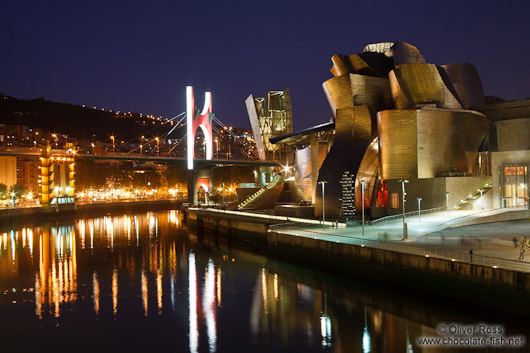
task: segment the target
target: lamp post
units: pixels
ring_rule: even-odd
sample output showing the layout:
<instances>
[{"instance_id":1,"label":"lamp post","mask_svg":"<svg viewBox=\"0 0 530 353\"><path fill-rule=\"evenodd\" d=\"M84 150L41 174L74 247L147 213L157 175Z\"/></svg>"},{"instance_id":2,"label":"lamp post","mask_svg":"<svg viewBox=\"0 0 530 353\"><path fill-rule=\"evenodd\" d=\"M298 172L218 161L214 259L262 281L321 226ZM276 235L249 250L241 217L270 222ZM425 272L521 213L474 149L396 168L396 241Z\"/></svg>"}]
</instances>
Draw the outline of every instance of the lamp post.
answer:
<instances>
[{"instance_id":1,"label":"lamp post","mask_svg":"<svg viewBox=\"0 0 530 353\"><path fill-rule=\"evenodd\" d=\"M114 155L115 149L115 138L112 134L111 137L110 137L112 141L112 152Z\"/></svg>"},{"instance_id":2,"label":"lamp post","mask_svg":"<svg viewBox=\"0 0 530 353\"><path fill-rule=\"evenodd\" d=\"M365 180L361 180L362 199L361 201L362 205L362 235L364 236L365 233L364 232L365 216L364 211L365 205L365 199L364 195L365 187Z\"/></svg>"},{"instance_id":3,"label":"lamp post","mask_svg":"<svg viewBox=\"0 0 530 353\"><path fill-rule=\"evenodd\" d=\"M449 216L449 192L446 192L446 208L447 216Z\"/></svg>"},{"instance_id":4,"label":"lamp post","mask_svg":"<svg viewBox=\"0 0 530 353\"><path fill-rule=\"evenodd\" d=\"M420 224L421 220L421 202L422 198L421 197L417 197L418 205L418 221Z\"/></svg>"},{"instance_id":5,"label":"lamp post","mask_svg":"<svg viewBox=\"0 0 530 353\"><path fill-rule=\"evenodd\" d=\"M482 200L483 193L483 189L481 189L483 188L479 189L480 195L480 199L481 207L482 211L484 209L483 204L483 198Z\"/></svg>"},{"instance_id":6,"label":"lamp post","mask_svg":"<svg viewBox=\"0 0 530 353\"><path fill-rule=\"evenodd\" d=\"M216 158L219 159L219 150L218 146L219 148L218 144L219 142L218 137L215 138L216 148Z\"/></svg>"},{"instance_id":7,"label":"lamp post","mask_svg":"<svg viewBox=\"0 0 530 353\"><path fill-rule=\"evenodd\" d=\"M406 201L405 196L406 196L405 189L405 183L408 183L409 181L405 179L402 179L397 182L401 182L402 186L402 210L403 230L403 239L401 240L406 240L408 237L407 230L407 226L405 222L405 203Z\"/></svg>"},{"instance_id":8,"label":"lamp post","mask_svg":"<svg viewBox=\"0 0 530 353\"><path fill-rule=\"evenodd\" d=\"M155 138L157 145L157 156L159 156L159 137L157 137Z\"/></svg>"},{"instance_id":9,"label":"lamp post","mask_svg":"<svg viewBox=\"0 0 530 353\"><path fill-rule=\"evenodd\" d=\"M322 186L322 220L323 230L325 227L325 183L326 185L327 181L319 181L318 184L319 182Z\"/></svg>"},{"instance_id":10,"label":"lamp post","mask_svg":"<svg viewBox=\"0 0 530 353\"><path fill-rule=\"evenodd\" d=\"M143 145L141 143L140 146L140 154L142 154Z\"/></svg>"},{"instance_id":11,"label":"lamp post","mask_svg":"<svg viewBox=\"0 0 530 353\"><path fill-rule=\"evenodd\" d=\"M92 151L93 155L95 152L95 144L93 143L91 143Z\"/></svg>"}]
</instances>

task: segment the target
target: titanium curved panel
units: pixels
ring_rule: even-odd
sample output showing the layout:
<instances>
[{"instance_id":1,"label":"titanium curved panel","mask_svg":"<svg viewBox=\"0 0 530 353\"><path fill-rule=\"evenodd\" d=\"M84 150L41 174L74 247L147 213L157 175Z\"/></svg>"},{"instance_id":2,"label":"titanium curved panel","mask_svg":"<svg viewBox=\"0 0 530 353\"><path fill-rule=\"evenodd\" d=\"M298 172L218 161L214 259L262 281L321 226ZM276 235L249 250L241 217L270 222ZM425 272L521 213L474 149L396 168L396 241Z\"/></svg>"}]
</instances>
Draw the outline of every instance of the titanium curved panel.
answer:
<instances>
[{"instance_id":1,"label":"titanium curved panel","mask_svg":"<svg viewBox=\"0 0 530 353\"><path fill-rule=\"evenodd\" d=\"M362 187L361 180L365 180L365 196L364 200L365 204L365 210L371 207L373 199L374 191L377 187L377 180L379 168L379 157L378 138L375 138L368 147L363 157L356 176L355 183L355 207L357 212L361 212L362 208Z\"/></svg>"},{"instance_id":2,"label":"titanium curved panel","mask_svg":"<svg viewBox=\"0 0 530 353\"><path fill-rule=\"evenodd\" d=\"M476 69L472 64L466 63L458 63L456 64L442 65L441 68L446 73L462 103L465 109L472 107L476 107L484 105L484 92L480 77Z\"/></svg>"},{"instance_id":3,"label":"titanium curved panel","mask_svg":"<svg viewBox=\"0 0 530 353\"><path fill-rule=\"evenodd\" d=\"M378 113L378 124L381 172L383 179L422 178L433 178L439 174L452 172L471 173L473 170L478 150L486 134L490 123L486 117L478 112L461 110L455 111L427 108L416 110L388 110Z\"/></svg>"},{"instance_id":4,"label":"titanium curved panel","mask_svg":"<svg viewBox=\"0 0 530 353\"><path fill-rule=\"evenodd\" d=\"M418 178L431 178L441 173L455 172L462 173L473 173L479 148L488 130L490 122L483 114L472 111L453 111L429 109L417 110L418 171Z\"/></svg>"},{"instance_id":5,"label":"titanium curved panel","mask_svg":"<svg viewBox=\"0 0 530 353\"><path fill-rule=\"evenodd\" d=\"M330 70L333 74L336 77L344 75L350 72L351 72L352 68L350 64L348 68L348 60L347 62L345 55L336 54L331 57L331 58L333 65L331 69Z\"/></svg>"},{"instance_id":6,"label":"titanium curved panel","mask_svg":"<svg viewBox=\"0 0 530 353\"><path fill-rule=\"evenodd\" d=\"M392 49L394 58L394 66L411 63L417 63L419 64L427 62L421 52L414 46L408 43L401 41L395 43Z\"/></svg>"},{"instance_id":7,"label":"titanium curved panel","mask_svg":"<svg viewBox=\"0 0 530 353\"><path fill-rule=\"evenodd\" d=\"M351 73L355 73L369 75L371 76L375 74L368 63L364 61L362 57L357 54L347 56L339 54L334 54L331 59L333 63L333 67L329 70L337 77Z\"/></svg>"},{"instance_id":8,"label":"titanium curved panel","mask_svg":"<svg viewBox=\"0 0 530 353\"><path fill-rule=\"evenodd\" d=\"M384 109L389 109L393 107L392 100L392 96L388 79L384 78L374 77L355 74L350 74L351 92L353 96L353 103L355 106L366 105L370 113L372 130L371 135L372 138L377 136L377 112Z\"/></svg>"},{"instance_id":9,"label":"titanium curved panel","mask_svg":"<svg viewBox=\"0 0 530 353\"><path fill-rule=\"evenodd\" d=\"M381 175L382 179L416 178L417 172L417 145L416 110L386 110L378 113L379 156L379 161L381 168Z\"/></svg>"},{"instance_id":10,"label":"titanium curved panel","mask_svg":"<svg viewBox=\"0 0 530 353\"><path fill-rule=\"evenodd\" d=\"M397 67L394 71L395 76L404 95L410 99L412 106L402 107L399 108L415 108L419 105L435 104L437 108L456 109L462 109L462 105L448 88L445 84L436 66L432 64L404 64Z\"/></svg>"},{"instance_id":11,"label":"titanium curved panel","mask_svg":"<svg viewBox=\"0 0 530 353\"><path fill-rule=\"evenodd\" d=\"M311 146L301 149L296 149L295 160L295 178L297 181L306 179L311 177L312 172L311 167Z\"/></svg>"},{"instance_id":12,"label":"titanium curved panel","mask_svg":"<svg viewBox=\"0 0 530 353\"><path fill-rule=\"evenodd\" d=\"M342 187L340 182L344 173L347 171L356 175L367 147L372 142L371 135L371 120L370 113L366 105L347 108L338 109L336 113L336 132L333 145L330 150L319 171L318 181L327 181L325 188L326 215L336 217L340 216L341 210ZM322 190L320 184L316 190L315 207L315 211L316 215L321 215L322 211Z\"/></svg>"},{"instance_id":13,"label":"titanium curved panel","mask_svg":"<svg viewBox=\"0 0 530 353\"><path fill-rule=\"evenodd\" d=\"M366 52L359 54L355 54L347 56L338 54L333 55L331 59L333 64L332 68L330 70L336 77L351 73L386 78L389 72L393 67L393 59L382 53Z\"/></svg>"},{"instance_id":14,"label":"titanium curved panel","mask_svg":"<svg viewBox=\"0 0 530 353\"><path fill-rule=\"evenodd\" d=\"M334 116L336 117L336 110L338 109L349 108L353 107L353 99L351 91L351 87L350 78L349 74L347 75L339 76L328 80L323 83L323 89Z\"/></svg>"},{"instance_id":15,"label":"titanium curved panel","mask_svg":"<svg viewBox=\"0 0 530 353\"><path fill-rule=\"evenodd\" d=\"M394 70L389 73L389 82L393 101L397 109L405 109L408 107L412 106L411 99L407 97L405 93L401 87L396 77Z\"/></svg>"}]
</instances>

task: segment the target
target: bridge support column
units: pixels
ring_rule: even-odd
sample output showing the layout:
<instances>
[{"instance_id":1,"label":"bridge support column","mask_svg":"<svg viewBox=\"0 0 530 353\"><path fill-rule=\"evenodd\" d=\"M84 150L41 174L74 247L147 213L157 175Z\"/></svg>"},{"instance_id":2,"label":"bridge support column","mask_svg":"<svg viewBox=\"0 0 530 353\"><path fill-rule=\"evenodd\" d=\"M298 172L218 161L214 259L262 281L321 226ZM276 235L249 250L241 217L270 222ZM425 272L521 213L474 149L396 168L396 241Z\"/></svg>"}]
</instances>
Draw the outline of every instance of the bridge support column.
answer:
<instances>
[{"instance_id":1,"label":"bridge support column","mask_svg":"<svg viewBox=\"0 0 530 353\"><path fill-rule=\"evenodd\" d=\"M204 195L212 190L213 186L213 171L210 169L195 169L193 170L188 170L188 202L194 204L205 203L205 199Z\"/></svg>"}]
</instances>

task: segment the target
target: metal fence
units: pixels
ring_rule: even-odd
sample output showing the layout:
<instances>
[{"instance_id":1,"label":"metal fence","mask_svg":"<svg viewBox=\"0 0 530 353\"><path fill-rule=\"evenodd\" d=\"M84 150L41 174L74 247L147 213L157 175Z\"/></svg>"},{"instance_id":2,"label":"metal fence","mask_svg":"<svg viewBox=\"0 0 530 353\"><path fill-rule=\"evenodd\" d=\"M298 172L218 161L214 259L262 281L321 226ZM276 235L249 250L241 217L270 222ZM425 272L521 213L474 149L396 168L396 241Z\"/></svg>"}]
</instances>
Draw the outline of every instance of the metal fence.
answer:
<instances>
[{"instance_id":1,"label":"metal fence","mask_svg":"<svg viewBox=\"0 0 530 353\"><path fill-rule=\"evenodd\" d=\"M270 226L268 231L289 235L317 239L330 242L356 245L357 246L374 248L403 253L422 256L448 260L455 262L470 263L483 266L525 272L530 272L530 263L516 260L510 260L488 256L476 255L472 255L472 259L467 253L434 249L429 249L398 242L373 240L346 235L332 234L316 229L309 229L305 224L303 229L300 224L279 224Z\"/></svg>"}]
</instances>

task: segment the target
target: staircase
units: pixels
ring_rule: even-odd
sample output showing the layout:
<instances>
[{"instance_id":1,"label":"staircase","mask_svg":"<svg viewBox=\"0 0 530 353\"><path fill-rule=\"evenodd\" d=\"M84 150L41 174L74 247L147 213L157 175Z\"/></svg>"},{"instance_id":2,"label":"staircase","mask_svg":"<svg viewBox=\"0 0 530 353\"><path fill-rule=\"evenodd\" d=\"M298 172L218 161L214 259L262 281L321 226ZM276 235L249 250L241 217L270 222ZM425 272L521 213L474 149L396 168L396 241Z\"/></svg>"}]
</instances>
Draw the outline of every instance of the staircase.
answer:
<instances>
[{"instance_id":1,"label":"staircase","mask_svg":"<svg viewBox=\"0 0 530 353\"><path fill-rule=\"evenodd\" d=\"M247 209L270 208L274 207L274 204L279 197L283 189L284 179L282 175L277 175L271 182L250 196L244 201L237 206L239 210Z\"/></svg>"},{"instance_id":2,"label":"staircase","mask_svg":"<svg viewBox=\"0 0 530 353\"><path fill-rule=\"evenodd\" d=\"M455 207L455 209L459 210L463 209L467 206L469 206L469 203L479 198L491 189L493 185L492 182L488 182L482 186L473 193L470 194L460 201Z\"/></svg>"}]
</instances>

